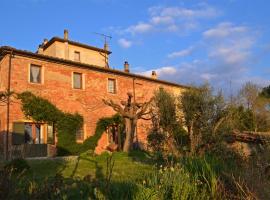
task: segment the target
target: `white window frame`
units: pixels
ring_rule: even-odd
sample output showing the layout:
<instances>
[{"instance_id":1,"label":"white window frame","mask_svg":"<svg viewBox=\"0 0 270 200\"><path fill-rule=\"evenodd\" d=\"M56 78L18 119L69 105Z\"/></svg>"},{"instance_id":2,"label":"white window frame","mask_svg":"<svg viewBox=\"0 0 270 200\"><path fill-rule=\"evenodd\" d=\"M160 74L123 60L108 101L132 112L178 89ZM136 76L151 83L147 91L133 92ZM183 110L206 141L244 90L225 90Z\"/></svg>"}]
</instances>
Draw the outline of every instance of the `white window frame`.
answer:
<instances>
[{"instance_id":1,"label":"white window frame","mask_svg":"<svg viewBox=\"0 0 270 200\"><path fill-rule=\"evenodd\" d=\"M117 92L117 80L114 78L108 78L107 81L107 92L111 94L116 94ZM110 80L114 80L114 92L111 92L109 89L109 84Z\"/></svg>"},{"instance_id":2,"label":"white window frame","mask_svg":"<svg viewBox=\"0 0 270 200\"><path fill-rule=\"evenodd\" d=\"M39 85L44 84L44 68L41 64L31 63L28 65L28 83L36 85ZM37 66L39 66L41 69L41 81L39 83L31 82L31 67L32 65Z\"/></svg>"},{"instance_id":3,"label":"white window frame","mask_svg":"<svg viewBox=\"0 0 270 200\"><path fill-rule=\"evenodd\" d=\"M72 89L79 90L84 90L85 88L85 74L81 72L75 71L73 71L71 75L71 83ZM74 74L81 74L82 76L82 80L81 78L82 81L81 86L83 87L79 88L74 88Z\"/></svg>"}]
</instances>

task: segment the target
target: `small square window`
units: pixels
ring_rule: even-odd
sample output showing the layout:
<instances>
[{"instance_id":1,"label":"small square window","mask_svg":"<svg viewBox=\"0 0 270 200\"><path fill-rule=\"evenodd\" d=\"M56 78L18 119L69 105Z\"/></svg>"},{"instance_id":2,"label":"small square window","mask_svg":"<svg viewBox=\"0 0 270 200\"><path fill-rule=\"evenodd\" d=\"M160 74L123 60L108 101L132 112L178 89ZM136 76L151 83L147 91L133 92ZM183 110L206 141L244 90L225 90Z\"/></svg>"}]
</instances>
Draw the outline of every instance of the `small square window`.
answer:
<instances>
[{"instance_id":1,"label":"small square window","mask_svg":"<svg viewBox=\"0 0 270 200\"><path fill-rule=\"evenodd\" d=\"M108 92L111 93L115 94L116 92L116 80L114 79L108 79Z\"/></svg>"},{"instance_id":2,"label":"small square window","mask_svg":"<svg viewBox=\"0 0 270 200\"><path fill-rule=\"evenodd\" d=\"M84 131L82 126L81 128L76 131L76 140L84 140Z\"/></svg>"},{"instance_id":3,"label":"small square window","mask_svg":"<svg viewBox=\"0 0 270 200\"><path fill-rule=\"evenodd\" d=\"M82 89L82 75L83 74L74 72L73 75L73 88L76 89Z\"/></svg>"},{"instance_id":4,"label":"small square window","mask_svg":"<svg viewBox=\"0 0 270 200\"><path fill-rule=\"evenodd\" d=\"M30 82L33 83L41 83L41 66L36 65L32 65L31 63L30 70Z\"/></svg>"},{"instance_id":5,"label":"small square window","mask_svg":"<svg viewBox=\"0 0 270 200\"><path fill-rule=\"evenodd\" d=\"M80 61L80 52L76 51L74 53L74 60L76 61Z\"/></svg>"}]
</instances>

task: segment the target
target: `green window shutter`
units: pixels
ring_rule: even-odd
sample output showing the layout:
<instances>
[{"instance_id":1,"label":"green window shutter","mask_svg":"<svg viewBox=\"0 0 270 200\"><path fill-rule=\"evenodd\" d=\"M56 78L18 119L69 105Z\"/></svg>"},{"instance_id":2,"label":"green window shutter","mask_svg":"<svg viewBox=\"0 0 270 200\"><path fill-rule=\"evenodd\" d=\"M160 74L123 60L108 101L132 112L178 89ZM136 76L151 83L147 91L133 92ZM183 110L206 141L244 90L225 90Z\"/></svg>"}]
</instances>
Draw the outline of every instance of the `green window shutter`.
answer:
<instances>
[{"instance_id":1,"label":"green window shutter","mask_svg":"<svg viewBox=\"0 0 270 200\"><path fill-rule=\"evenodd\" d=\"M15 145L24 144L25 142L25 136L24 132L25 126L23 122L14 122L13 125L12 140L12 144Z\"/></svg>"}]
</instances>

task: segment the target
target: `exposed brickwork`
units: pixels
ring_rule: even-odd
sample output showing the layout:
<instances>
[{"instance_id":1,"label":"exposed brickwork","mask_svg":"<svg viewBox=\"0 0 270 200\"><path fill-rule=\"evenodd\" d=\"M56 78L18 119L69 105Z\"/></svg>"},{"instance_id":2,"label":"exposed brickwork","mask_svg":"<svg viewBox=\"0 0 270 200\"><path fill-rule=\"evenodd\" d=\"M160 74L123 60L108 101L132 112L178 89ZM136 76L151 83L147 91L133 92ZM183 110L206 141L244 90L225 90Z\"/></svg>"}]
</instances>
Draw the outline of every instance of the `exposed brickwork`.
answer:
<instances>
[{"instance_id":1,"label":"exposed brickwork","mask_svg":"<svg viewBox=\"0 0 270 200\"><path fill-rule=\"evenodd\" d=\"M102 99L112 99L117 102L127 99L127 92L135 93L136 101L141 102L149 100L152 96L154 91L161 87L162 87L166 90L170 90L176 94L181 92L183 88L178 87L131 77L130 76L118 75L111 73L91 70L74 66L68 66L64 64L54 63L49 61L15 55L12 61L11 90L17 92L30 91L45 98L50 100L54 104L63 111L73 113L78 112L84 117L85 127L85 139L95 133L96 123L100 118L110 116L115 113L111 108L103 104ZM29 68L30 64L34 64L42 66L43 74L43 84L35 84L29 83ZM10 126L12 129L12 122L25 119L20 107L20 103L12 103L10 110ZM137 136L141 144L145 144L148 130L149 130L149 123L140 119L137 130ZM0 85L2 90L6 89L7 85L8 56L1 61L1 81ZM72 72L78 72L83 74L84 84L84 89L72 89ZM116 79L117 94L111 94L107 92L107 82L108 78ZM6 107L0 107L1 131L5 131L6 127Z\"/></svg>"},{"instance_id":2,"label":"exposed brickwork","mask_svg":"<svg viewBox=\"0 0 270 200\"><path fill-rule=\"evenodd\" d=\"M108 142L107 134L108 133L104 132L99 140L94 152L95 152L95 154L99 155L103 152L106 151L106 146L107 148Z\"/></svg>"}]
</instances>

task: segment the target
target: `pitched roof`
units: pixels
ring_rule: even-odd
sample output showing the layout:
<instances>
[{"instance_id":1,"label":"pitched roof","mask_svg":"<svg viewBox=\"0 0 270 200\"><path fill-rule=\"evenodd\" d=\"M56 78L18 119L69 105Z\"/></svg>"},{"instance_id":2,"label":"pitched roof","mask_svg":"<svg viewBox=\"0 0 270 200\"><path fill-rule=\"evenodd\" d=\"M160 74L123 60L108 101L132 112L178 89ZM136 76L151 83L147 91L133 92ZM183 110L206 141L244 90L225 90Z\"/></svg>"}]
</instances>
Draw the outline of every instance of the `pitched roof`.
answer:
<instances>
[{"instance_id":1,"label":"pitched roof","mask_svg":"<svg viewBox=\"0 0 270 200\"><path fill-rule=\"evenodd\" d=\"M44 51L46 49L52 44L56 41L61 42L67 42L72 45L78 46L84 48L96 51L108 54L111 54L111 52L104 49L88 45L77 42L76 41L66 40L62 38L56 37L51 38L44 46L43 44L43 47Z\"/></svg>"},{"instance_id":2,"label":"pitched roof","mask_svg":"<svg viewBox=\"0 0 270 200\"><path fill-rule=\"evenodd\" d=\"M132 73L128 73L123 71L114 69L106 68L94 65L87 64L69 60L64 59L45 55L34 53L29 51L21 50L11 47L7 46L4 46L0 47L0 60L7 54L11 52L16 55L18 55L37 59L56 63L68 65L82 68L89 69L102 72L107 73L115 74L125 76L136 78L149 81L173 86L182 88L186 88L187 89L192 87L188 86L187 86L163 80L157 79L155 79L141 75Z\"/></svg>"}]
</instances>

